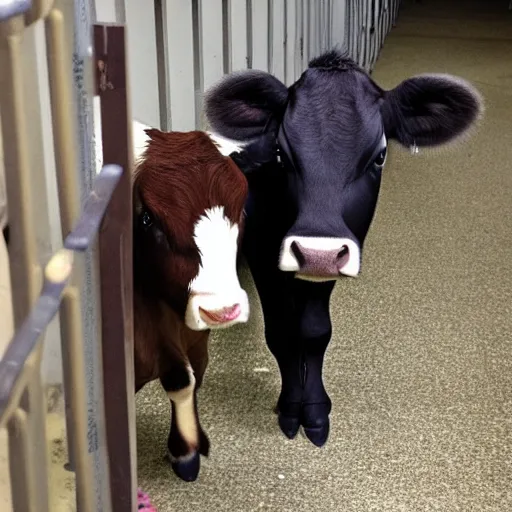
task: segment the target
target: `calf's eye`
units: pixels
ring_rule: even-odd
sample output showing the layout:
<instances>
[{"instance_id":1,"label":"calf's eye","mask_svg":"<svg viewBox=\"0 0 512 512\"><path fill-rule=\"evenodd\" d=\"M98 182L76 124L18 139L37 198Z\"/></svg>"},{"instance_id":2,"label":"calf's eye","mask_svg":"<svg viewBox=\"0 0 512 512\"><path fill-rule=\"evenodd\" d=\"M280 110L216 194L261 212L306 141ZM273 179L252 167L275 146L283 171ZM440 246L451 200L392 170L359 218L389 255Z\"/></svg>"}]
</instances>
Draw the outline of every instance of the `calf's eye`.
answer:
<instances>
[{"instance_id":1,"label":"calf's eye","mask_svg":"<svg viewBox=\"0 0 512 512\"><path fill-rule=\"evenodd\" d=\"M147 229L153 224L153 219L151 215L148 211L146 211L146 210L142 212L141 217L141 223L144 228Z\"/></svg>"},{"instance_id":2,"label":"calf's eye","mask_svg":"<svg viewBox=\"0 0 512 512\"><path fill-rule=\"evenodd\" d=\"M382 168L384 165L386 160L387 150L385 147L378 155L374 161L374 165L379 168Z\"/></svg>"}]
</instances>

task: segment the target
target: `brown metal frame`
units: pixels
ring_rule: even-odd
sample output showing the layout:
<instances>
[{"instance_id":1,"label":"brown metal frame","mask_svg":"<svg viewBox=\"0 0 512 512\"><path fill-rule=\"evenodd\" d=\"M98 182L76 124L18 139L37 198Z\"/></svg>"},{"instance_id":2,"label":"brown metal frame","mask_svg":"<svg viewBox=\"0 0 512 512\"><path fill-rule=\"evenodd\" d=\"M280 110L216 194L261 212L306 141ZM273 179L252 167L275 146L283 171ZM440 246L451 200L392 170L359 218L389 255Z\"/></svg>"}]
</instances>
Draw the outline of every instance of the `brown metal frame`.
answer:
<instances>
[{"instance_id":1,"label":"brown metal frame","mask_svg":"<svg viewBox=\"0 0 512 512\"><path fill-rule=\"evenodd\" d=\"M122 512L134 509L136 502L136 465L135 408L133 348L132 222L132 195L131 172L125 172L108 208L99 237L102 334L102 350L104 385L105 418L111 494L113 512ZM133 164L132 126L128 90L128 80L125 26L116 24L95 24L93 28L94 58L96 69L96 93L100 96L103 152L103 163L116 164L131 171Z\"/></svg>"}]
</instances>

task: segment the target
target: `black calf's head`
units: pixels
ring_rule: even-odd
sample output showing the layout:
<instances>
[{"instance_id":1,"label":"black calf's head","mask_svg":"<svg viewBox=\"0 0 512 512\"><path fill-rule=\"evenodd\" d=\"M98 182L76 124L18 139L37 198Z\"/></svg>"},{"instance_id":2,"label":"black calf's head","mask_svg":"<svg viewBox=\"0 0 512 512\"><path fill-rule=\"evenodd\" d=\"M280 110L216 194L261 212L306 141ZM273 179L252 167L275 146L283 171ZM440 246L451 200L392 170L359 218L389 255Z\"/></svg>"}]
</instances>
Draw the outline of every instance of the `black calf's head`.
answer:
<instances>
[{"instance_id":1,"label":"black calf's head","mask_svg":"<svg viewBox=\"0 0 512 512\"><path fill-rule=\"evenodd\" d=\"M359 273L362 247L375 211L386 154L388 140L394 139L403 146L420 148L444 145L465 133L475 122L481 113L482 105L478 92L467 82L449 75L422 75L405 80L392 90L385 91L351 60L332 50L313 60L297 82L288 88L272 75L261 71L249 70L230 74L208 92L205 105L206 113L213 131L224 137L247 144L246 151L257 147L260 155L262 140L270 146L277 140L284 166L279 172L286 173L286 190L283 197L286 207L294 211L296 219L283 240L279 265L282 270L296 272L296 277L312 280L335 279L344 275L355 276Z\"/></svg>"}]
</instances>

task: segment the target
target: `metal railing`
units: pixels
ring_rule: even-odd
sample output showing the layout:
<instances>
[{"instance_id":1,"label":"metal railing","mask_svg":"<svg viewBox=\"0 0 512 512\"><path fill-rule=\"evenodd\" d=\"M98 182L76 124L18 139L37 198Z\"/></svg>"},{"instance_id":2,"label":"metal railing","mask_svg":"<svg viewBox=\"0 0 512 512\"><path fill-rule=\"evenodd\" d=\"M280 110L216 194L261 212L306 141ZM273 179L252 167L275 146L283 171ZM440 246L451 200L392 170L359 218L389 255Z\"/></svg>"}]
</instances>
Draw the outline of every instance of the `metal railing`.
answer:
<instances>
[{"instance_id":1,"label":"metal railing","mask_svg":"<svg viewBox=\"0 0 512 512\"><path fill-rule=\"evenodd\" d=\"M77 267L77 259L92 246L123 171L119 165L106 165L96 179L93 190L85 203L76 226L65 239L63 248L54 255L44 268L42 289L27 317L21 324L0 361L0 428L7 428L9 439L9 462L13 511L48 512L49 506L46 444L45 407L46 402L40 372L40 357L42 346L42 335L50 322L59 311L66 327L63 331L68 346L71 381L69 401L74 405L71 421L74 442L72 447L75 457L76 486L78 511L96 511L91 471L87 459L87 422L85 404L83 356L79 332L73 332L73 297L77 296L71 281Z\"/></svg>"},{"instance_id":2,"label":"metal railing","mask_svg":"<svg viewBox=\"0 0 512 512\"><path fill-rule=\"evenodd\" d=\"M59 316L66 411L66 431L70 468L75 474L77 511L136 511L136 467L133 368L132 253L132 199L131 190L132 146L124 26L94 25L94 51L88 63L96 70L94 95L99 96L101 107L103 159L102 167L80 208L79 175L77 161L77 132L73 98L71 59L67 54L65 16L52 0L2 2L0 10L0 114L10 231L9 260L15 333L0 362L0 428L8 432L8 454L12 507L15 512L47 512L50 506L49 465L47 454L46 413L47 399L41 371L45 332L54 317ZM51 123L61 226L62 245L42 268L39 261L34 215L32 181L44 170L32 166L30 160L31 141L27 108L27 94L39 94L37 84L27 83L24 66L27 55L23 50L24 35L36 23L44 23ZM92 443L86 388L81 290L84 280L84 259L98 243L99 288L97 296L101 313L102 392L105 405L101 420L105 425L105 439ZM106 445L109 499L99 498L94 482L96 469L91 458L92 445Z\"/></svg>"}]
</instances>

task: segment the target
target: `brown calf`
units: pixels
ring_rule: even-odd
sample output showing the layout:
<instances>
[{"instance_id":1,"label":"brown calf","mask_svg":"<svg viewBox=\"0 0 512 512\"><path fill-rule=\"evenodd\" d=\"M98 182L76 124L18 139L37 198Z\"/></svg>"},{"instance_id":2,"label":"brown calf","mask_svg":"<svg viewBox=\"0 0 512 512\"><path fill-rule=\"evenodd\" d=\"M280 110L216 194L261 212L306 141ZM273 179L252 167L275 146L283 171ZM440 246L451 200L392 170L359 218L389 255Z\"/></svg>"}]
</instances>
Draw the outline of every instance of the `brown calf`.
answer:
<instances>
[{"instance_id":1,"label":"brown calf","mask_svg":"<svg viewBox=\"0 0 512 512\"><path fill-rule=\"evenodd\" d=\"M205 132L163 132L134 123L134 142L141 152L136 164L134 183L134 251L135 377L137 391L150 381L159 379L171 402L172 412L168 449L173 471L185 481L196 480L200 466L200 455L208 455L209 441L200 425L195 395L202 382L208 359L208 338L210 329L224 328L248 320L249 308L247 296L240 286L236 270L236 261L248 185L241 172L231 159L223 155Z\"/></svg>"}]
</instances>

